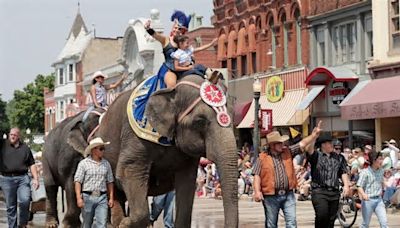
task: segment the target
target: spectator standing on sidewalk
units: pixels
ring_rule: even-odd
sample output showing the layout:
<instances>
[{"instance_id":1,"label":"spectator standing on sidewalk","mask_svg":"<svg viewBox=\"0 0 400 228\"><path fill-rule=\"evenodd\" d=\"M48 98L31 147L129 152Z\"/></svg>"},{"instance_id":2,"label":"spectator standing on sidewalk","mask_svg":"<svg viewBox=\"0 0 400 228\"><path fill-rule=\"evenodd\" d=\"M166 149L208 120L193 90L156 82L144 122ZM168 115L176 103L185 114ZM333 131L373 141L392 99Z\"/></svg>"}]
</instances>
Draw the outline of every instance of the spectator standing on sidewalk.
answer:
<instances>
[{"instance_id":1,"label":"spectator standing on sidewalk","mask_svg":"<svg viewBox=\"0 0 400 228\"><path fill-rule=\"evenodd\" d=\"M105 145L109 144L109 142L104 142L100 137L91 140L84 153L91 155L79 162L74 178L75 184L75 190L78 208L82 208L83 228L91 228L93 223L93 218L96 217L96 228L107 228L108 207L112 208L114 204L114 184L113 186L114 179L111 167L108 161L103 158L103 154L105 150Z\"/></svg>"},{"instance_id":2,"label":"spectator standing on sidewalk","mask_svg":"<svg viewBox=\"0 0 400 228\"><path fill-rule=\"evenodd\" d=\"M11 128L9 135L9 139L0 142L0 170L1 174L0 179L0 186L3 192L7 208L8 226L10 228L16 228L18 223L17 220L17 204L19 208L19 227L27 227L29 216L29 209L31 194L31 184L30 186L31 179L28 174L28 169L30 170L33 178L32 181L32 187L36 190L39 188L38 175L33 156L29 147L20 140L20 130L17 128Z\"/></svg>"},{"instance_id":3,"label":"spectator standing on sidewalk","mask_svg":"<svg viewBox=\"0 0 400 228\"><path fill-rule=\"evenodd\" d=\"M312 190L312 202L315 213L315 228L333 228L337 213L339 204L340 193L339 188L340 184L339 180L341 179L343 183L343 193L348 196L349 192L349 180L347 172L347 162L342 154L334 152L332 141L332 137L329 135L323 135L317 139L322 150L314 151L314 145L308 152L308 160L311 166L311 174L312 180L311 184ZM314 131L316 135L320 135L321 130L321 120Z\"/></svg>"},{"instance_id":4,"label":"spectator standing on sidewalk","mask_svg":"<svg viewBox=\"0 0 400 228\"><path fill-rule=\"evenodd\" d=\"M368 154L371 165L360 173L360 176L357 185L360 197L362 201L362 222L360 226L362 228L368 228L371 219L372 213L375 213L378 218L381 228L387 228L387 219L385 205L382 198L382 188L384 180L384 170L382 169L383 155L379 152L372 151Z\"/></svg>"},{"instance_id":5,"label":"spectator standing on sidewalk","mask_svg":"<svg viewBox=\"0 0 400 228\"><path fill-rule=\"evenodd\" d=\"M295 190L297 186L297 181L293 164L293 157L305 149L314 139L317 135L313 133L313 134L303 139L298 143L289 147L284 147L283 145L290 137L286 135L281 136L278 131L273 131L267 135L267 140L269 144L269 150L265 153L261 153L253 168L254 178L254 197L257 202L262 201L263 203L266 221L265 222L265 227L272 228L277 228L279 209L283 211L286 224L286 227L297 227L296 218L296 200L293 190Z\"/></svg>"}]
</instances>

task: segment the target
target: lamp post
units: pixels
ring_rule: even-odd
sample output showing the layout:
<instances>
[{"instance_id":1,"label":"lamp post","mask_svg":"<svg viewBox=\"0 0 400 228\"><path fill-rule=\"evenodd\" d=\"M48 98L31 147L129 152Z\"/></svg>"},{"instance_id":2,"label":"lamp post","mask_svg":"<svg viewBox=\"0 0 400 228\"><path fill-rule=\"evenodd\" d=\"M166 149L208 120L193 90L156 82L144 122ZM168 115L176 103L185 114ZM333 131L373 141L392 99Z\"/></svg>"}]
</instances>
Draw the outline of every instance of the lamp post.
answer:
<instances>
[{"instance_id":1,"label":"lamp post","mask_svg":"<svg viewBox=\"0 0 400 228\"><path fill-rule=\"evenodd\" d=\"M261 84L257 76L255 79L253 85L253 90L255 103L254 118L253 140L253 142L254 152L257 159L259 152L259 124L258 126L259 120L259 101L261 90Z\"/></svg>"}]
</instances>

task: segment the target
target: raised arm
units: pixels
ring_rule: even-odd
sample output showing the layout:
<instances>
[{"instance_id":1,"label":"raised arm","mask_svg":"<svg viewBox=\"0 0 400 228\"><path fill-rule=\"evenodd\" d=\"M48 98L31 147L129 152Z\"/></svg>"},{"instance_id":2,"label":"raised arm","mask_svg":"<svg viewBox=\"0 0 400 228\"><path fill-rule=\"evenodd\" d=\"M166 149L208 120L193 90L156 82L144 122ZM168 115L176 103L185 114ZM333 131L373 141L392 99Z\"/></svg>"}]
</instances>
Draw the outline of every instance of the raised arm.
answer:
<instances>
[{"instance_id":1,"label":"raised arm","mask_svg":"<svg viewBox=\"0 0 400 228\"><path fill-rule=\"evenodd\" d=\"M315 127L310 135L302 139L299 143L300 147L303 151L307 151L309 155L312 155L314 152L314 146L316 141L320 134L322 130L321 125L322 125L322 121L319 121L316 127Z\"/></svg>"},{"instance_id":2,"label":"raised arm","mask_svg":"<svg viewBox=\"0 0 400 228\"><path fill-rule=\"evenodd\" d=\"M214 40L207 44L201 46L194 49L194 53L200 51L205 50L209 48L214 45L217 41L219 39L215 38Z\"/></svg>"},{"instance_id":3,"label":"raised arm","mask_svg":"<svg viewBox=\"0 0 400 228\"><path fill-rule=\"evenodd\" d=\"M117 82L107 86L105 86L107 90L116 88L117 87L127 78L128 72L126 71L125 70L120 80L117 81Z\"/></svg>"},{"instance_id":4,"label":"raised arm","mask_svg":"<svg viewBox=\"0 0 400 228\"><path fill-rule=\"evenodd\" d=\"M151 28L151 21L149 20L145 23L144 27L149 35L150 35L155 39L161 43L162 47L164 47L168 44L169 40L167 36L162 35Z\"/></svg>"}]
</instances>

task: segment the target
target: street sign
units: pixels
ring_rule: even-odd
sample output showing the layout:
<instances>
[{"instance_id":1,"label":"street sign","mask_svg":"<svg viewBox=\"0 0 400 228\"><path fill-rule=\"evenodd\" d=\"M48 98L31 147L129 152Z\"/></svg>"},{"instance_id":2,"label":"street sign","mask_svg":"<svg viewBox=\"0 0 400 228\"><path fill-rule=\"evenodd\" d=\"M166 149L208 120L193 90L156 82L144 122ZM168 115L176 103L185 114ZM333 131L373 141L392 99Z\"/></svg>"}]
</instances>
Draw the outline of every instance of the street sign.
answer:
<instances>
[{"instance_id":1,"label":"street sign","mask_svg":"<svg viewBox=\"0 0 400 228\"><path fill-rule=\"evenodd\" d=\"M270 109L262 109L260 110L261 116L261 124L260 128L261 130L261 134L265 134L269 133L272 129L273 125L272 120L272 110Z\"/></svg>"}]
</instances>

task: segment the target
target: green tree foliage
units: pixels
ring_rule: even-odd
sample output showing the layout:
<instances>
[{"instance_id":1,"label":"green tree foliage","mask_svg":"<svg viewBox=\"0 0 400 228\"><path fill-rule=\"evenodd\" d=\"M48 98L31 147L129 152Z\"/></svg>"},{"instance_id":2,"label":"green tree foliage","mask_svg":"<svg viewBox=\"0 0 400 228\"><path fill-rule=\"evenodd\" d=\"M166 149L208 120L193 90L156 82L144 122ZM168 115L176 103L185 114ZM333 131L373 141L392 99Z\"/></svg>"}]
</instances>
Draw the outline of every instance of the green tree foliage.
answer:
<instances>
[{"instance_id":1,"label":"green tree foliage","mask_svg":"<svg viewBox=\"0 0 400 228\"><path fill-rule=\"evenodd\" d=\"M3 101L0 93L0 137L2 137L4 133L8 133L9 129L9 123L8 118L6 112L7 102Z\"/></svg>"},{"instance_id":2,"label":"green tree foliage","mask_svg":"<svg viewBox=\"0 0 400 228\"><path fill-rule=\"evenodd\" d=\"M11 126L16 126L22 129L30 128L33 133L44 133L44 101L43 90L45 86L51 90L55 89L54 88L54 82L55 78L54 74L46 76L38 75L33 83L30 83L24 87L22 91L20 90L15 90L13 100L9 102L9 106L7 108L7 113L9 116Z\"/></svg>"}]
</instances>

